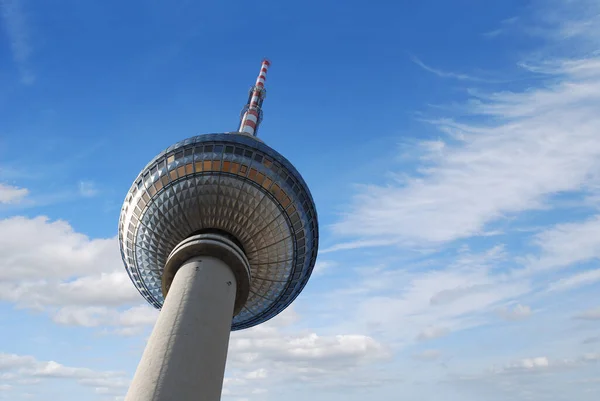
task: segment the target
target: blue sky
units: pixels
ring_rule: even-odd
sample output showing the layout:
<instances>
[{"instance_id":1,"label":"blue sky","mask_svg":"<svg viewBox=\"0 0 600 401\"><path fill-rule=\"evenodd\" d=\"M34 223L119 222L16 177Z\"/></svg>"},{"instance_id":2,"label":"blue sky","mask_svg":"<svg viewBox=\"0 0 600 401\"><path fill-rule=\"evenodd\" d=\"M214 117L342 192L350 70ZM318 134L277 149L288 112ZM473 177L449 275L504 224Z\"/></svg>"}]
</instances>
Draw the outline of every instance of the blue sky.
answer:
<instances>
[{"instance_id":1,"label":"blue sky","mask_svg":"<svg viewBox=\"0 0 600 401\"><path fill-rule=\"evenodd\" d=\"M292 161L308 182L317 205L321 227L321 249L315 274L293 306L267 324L232 334L223 397L228 400L356 400L373 399L473 401L568 400L592 401L600 389L600 287L600 136L600 6L593 0L362 2L210 2L33 0L0 0L0 353L0 400L122 400L157 314L142 302L122 267L115 235L121 203L135 175L155 154L171 144L194 134L233 131L264 56L271 58L261 138Z\"/></svg>"}]
</instances>

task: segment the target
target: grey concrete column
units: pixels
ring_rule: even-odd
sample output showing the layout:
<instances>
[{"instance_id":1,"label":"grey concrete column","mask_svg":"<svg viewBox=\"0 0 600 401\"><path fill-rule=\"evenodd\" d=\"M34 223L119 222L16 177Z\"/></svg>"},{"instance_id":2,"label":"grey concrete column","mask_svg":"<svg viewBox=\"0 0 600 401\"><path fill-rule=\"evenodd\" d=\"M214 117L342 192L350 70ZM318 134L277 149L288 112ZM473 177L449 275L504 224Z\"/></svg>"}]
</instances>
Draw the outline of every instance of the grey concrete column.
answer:
<instances>
[{"instance_id":1,"label":"grey concrete column","mask_svg":"<svg viewBox=\"0 0 600 401\"><path fill-rule=\"evenodd\" d=\"M220 400L229 339L236 295L236 279L232 270L226 263L214 257L204 256L190 258L176 272L156 324L150 337L126 397L125 401L216 401Z\"/></svg>"}]
</instances>

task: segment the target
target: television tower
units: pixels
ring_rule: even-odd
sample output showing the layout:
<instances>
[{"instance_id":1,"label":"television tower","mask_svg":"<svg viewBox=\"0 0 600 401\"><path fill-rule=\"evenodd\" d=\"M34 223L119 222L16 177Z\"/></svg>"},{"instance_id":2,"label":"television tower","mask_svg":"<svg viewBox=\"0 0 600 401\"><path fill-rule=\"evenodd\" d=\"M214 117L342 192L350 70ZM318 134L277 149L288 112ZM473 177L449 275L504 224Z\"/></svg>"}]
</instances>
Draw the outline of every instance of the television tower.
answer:
<instances>
[{"instance_id":1,"label":"television tower","mask_svg":"<svg viewBox=\"0 0 600 401\"><path fill-rule=\"evenodd\" d=\"M302 177L288 160L256 137L262 118L262 106L266 93L264 85L270 62L264 59L256 83L250 90L248 104L242 109L240 128L235 132L199 135L174 144L160 153L148 163L135 180L124 201L119 220L119 243L126 270L137 289L150 304L161 310L126 397L125 401L217 401L221 395L230 331L248 328L267 321L285 309L302 291L312 273L318 250L318 219L312 196Z\"/></svg>"}]
</instances>

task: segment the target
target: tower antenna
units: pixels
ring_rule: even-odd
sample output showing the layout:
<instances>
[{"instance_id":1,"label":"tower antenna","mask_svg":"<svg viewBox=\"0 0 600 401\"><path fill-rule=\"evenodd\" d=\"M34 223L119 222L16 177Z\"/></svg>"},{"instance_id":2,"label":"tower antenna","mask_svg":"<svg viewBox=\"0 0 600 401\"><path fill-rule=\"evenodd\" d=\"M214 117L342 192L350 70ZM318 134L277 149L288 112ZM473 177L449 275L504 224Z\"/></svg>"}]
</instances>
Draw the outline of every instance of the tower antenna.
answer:
<instances>
[{"instance_id":1,"label":"tower antenna","mask_svg":"<svg viewBox=\"0 0 600 401\"><path fill-rule=\"evenodd\" d=\"M254 86L250 88L248 100L241 113L241 121L239 131L255 136L257 136L258 129L263 117L262 105L266 95L266 90L264 87L267 72L271 62L267 59L263 59L260 72L257 78Z\"/></svg>"}]
</instances>

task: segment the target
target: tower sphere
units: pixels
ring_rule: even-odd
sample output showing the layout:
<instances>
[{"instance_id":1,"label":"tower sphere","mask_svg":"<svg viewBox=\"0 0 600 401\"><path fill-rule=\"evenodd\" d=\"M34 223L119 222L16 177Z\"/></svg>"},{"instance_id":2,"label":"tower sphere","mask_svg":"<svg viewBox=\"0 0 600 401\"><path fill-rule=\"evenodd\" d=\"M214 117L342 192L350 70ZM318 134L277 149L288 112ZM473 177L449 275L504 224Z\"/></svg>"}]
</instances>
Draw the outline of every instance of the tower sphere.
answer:
<instances>
[{"instance_id":1,"label":"tower sphere","mask_svg":"<svg viewBox=\"0 0 600 401\"><path fill-rule=\"evenodd\" d=\"M316 209L308 187L299 173L287 159L252 135L244 132L231 132L196 136L174 144L153 158L137 177L127 195L121 211L119 226L119 243L126 270L138 290L149 303L160 310L169 289L169 274L164 275L171 253L183 242L195 236L209 236L215 233L233 243L233 247L242 251L250 267L250 280L243 282L238 279L236 302L231 330L248 328L268 320L284 310L300 293L308 281L316 260L318 244L318 225Z\"/></svg>"}]
</instances>

